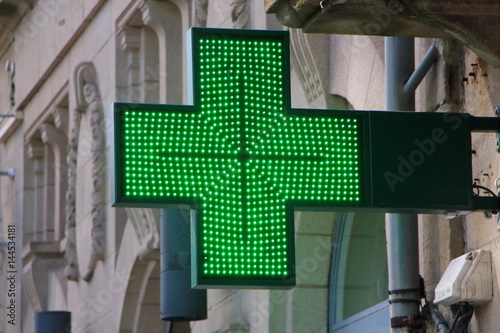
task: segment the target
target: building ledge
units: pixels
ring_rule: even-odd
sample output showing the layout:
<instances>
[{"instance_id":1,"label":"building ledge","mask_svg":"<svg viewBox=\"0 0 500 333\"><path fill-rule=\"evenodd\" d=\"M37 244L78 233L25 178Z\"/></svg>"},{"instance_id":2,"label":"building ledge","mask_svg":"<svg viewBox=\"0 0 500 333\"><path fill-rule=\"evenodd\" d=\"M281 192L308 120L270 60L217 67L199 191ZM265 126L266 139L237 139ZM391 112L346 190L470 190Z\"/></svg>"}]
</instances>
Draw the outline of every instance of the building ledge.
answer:
<instances>
[{"instance_id":1,"label":"building ledge","mask_svg":"<svg viewBox=\"0 0 500 333\"><path fill-rule=\"evenodd\" d=\"M266 12L275 14L280 22L286 26L293 28L300 28L307 33L317 33L363 35L398 36L437 38L456 38L471 48L481 57L493 65L500 68L500 2L496 1L482 0L471 1L463 0L397 0L391 1L375 0L266 0Z\"/></svg>"},{"instance_id":2,"label":"building ledge","mask_svg":"<svg viewBox=\"0 0 500 333\"><path fill-rule=\"evenodd\" d=\"M23 112L21 111L17 111L16 113L11 116L7 117L0 118L0 143L5 143L14 132L21 124L23 120Z\"/></svg>"},{"instance_id":3,"label":"building ledge","mask_svg":"<svg viewBox=\"0 0 500 333\"><path fill-rule=\"evenodd\" d=\"M22 251L22 256L23 262L27 262L36 258L53 259L62 259L64 256L66 239L59 241L32 241L25 245Z\"/></svg>"}]
</instances>

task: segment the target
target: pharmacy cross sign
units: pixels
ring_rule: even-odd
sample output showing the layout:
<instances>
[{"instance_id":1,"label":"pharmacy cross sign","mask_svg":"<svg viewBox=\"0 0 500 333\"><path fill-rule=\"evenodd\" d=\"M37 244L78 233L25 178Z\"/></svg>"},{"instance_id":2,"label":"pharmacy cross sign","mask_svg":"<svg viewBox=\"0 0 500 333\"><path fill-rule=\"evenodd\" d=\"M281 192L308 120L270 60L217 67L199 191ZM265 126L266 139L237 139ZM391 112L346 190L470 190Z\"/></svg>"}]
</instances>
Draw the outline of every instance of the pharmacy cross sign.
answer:
<instances>
[{"instance_id":1,"label":"pharmacy cross sign","mask_svg":"<svg viewBox=\"0 0 500 333\"><path fill-rule=\"evenodd\" d=\"M191 28L187 40L191 51L189 64L191 83L191 106L114 103L113 173L114 206L145 207L169 207L173 205L187 205L196 209L192 232L193 250L193 287L290 288L295 284L295 268L293 210L298 207L337 206L362 206L366 194L364 190L361 116L355 112L300 110L290 108L288 34L283 32Z\"/></svg>"}]
</instances>

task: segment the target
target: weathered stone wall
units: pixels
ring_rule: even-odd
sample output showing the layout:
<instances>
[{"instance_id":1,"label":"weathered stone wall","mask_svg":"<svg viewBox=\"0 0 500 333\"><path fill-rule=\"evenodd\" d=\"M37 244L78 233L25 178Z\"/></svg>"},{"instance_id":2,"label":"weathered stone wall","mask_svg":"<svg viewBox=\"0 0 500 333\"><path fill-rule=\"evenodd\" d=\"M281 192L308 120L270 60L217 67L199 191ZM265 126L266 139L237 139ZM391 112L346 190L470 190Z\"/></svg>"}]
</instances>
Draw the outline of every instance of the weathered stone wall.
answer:
<instances>
[{"instance_id":1,"label":"weathered stone wall","mask_svg":"<svg viewBox=\"0 0 500 333\"><path fill-rule=\"evenodd\" d=\"M96 196L92 180L94 161L90 148L93 141L90 113L92 108L103 108L101 128L107 135L109 128L107 107L117 100L178 103L187 103L185 49L185 31L192 25L268 29L283 29L274 16L264 14L264 3L257 1L176 1L167 3L155 1L86 1L54 0L23 7L18 25L0 34L0 41L10 40L0 48L0 113L18 112L18 121L0 120L0 170L16 169L16 178L1 177L0 182L2 237L10 223L18 224L17 255L18 278L17 282L18 326L9 326L0 319L0 331L12 333L33 331L34 312L40 310L71 310L73 315L74 332L164 332L166 324L159 321L159 293L158 212L148 209L117 209L109 207L110 187L103 192L106 200L103 255L96 260L92 275L87 275L93 249L93 206ZM296 213L298 285L293 291L209 290L209 320L191 323L191 332L259 332L325 332L327 327L328 281L334 213ZM384 109L384 42L382 37L327 35L305 35L295 29L291 32L292 52L292 103L294 107L307 108ZM416 107L418 111L468 112L479 116L494 116L493 106L500 104L500 69L483 60L461 43L453 40L416 39L417 64L432 43L439 48L440 57L416 92ZM494 300L476 308L471 328L473 332L494 332L498 326L500 245L497 216L487 220L479 212L450 221L441 216L419 216L420 270L425 280L429 298L433 298L433 291L450 260L469 250L486 249L493 253ZM38 217L33 211L35 187L32 180L35 167L29 142L43 142L43 128L48 124L57 128L69 141L81 115L76 165L71 166L67 159L59 169L67 176L73 167L75 174L75 216L73 234L41 244L33 244L33 229ZM479 184L496 191L500 163L494 134L474 134L473 139L473 175ZM77 95L84 90L75 71L82 64L92 64L96 72L95 85L99 93L100 103L82 104ZM10 108L10 87L4 65L9 60L16 62L15 105ZM71 275L66 269L72 252L78 264ZM6 297L0 301L0 317L5 318ZM182 83L172 95L170 87ZM138 87L140 94L132 96L130 92ZM110 147L106 136L105 149Z\"/></svg>"},{"instance_id":2,"label":"weathered stone wall","mask_svg":"<svg viewBox=\"0 0 500 333\"><path fill-rule=\"evenodd\" d=\"M499 236L497 216L488 219L481 213L473 213L449 221L442 216L420 216L420 271L425 280L426 290L429 299L434 299L434 289L448 265L449 261L469 251L482 249L491 251L493 260L493 281L494 297L493 301L476 307L474 316L470 327L472 332L494 332L499 324L494 312L498 307L498 250ZM440 51L440 57L417 91L416 104L418 110L430 112L434 111L449 112L466 112L476 116L495 117L494 106L499 104L499 73L497 69L479 58L476 54L462 44L452 40L434 40ZM497 192L496 180L498 179L499 158L496 148L495 134L489 133L485 134L476 133L472 134L472 159L473 177L476 183ZM417 54L422 57L431 40L423 40L418 43ZM440 307L447 319L451 320L452 316L448 308Z\"/></svg>"}]
</instances>

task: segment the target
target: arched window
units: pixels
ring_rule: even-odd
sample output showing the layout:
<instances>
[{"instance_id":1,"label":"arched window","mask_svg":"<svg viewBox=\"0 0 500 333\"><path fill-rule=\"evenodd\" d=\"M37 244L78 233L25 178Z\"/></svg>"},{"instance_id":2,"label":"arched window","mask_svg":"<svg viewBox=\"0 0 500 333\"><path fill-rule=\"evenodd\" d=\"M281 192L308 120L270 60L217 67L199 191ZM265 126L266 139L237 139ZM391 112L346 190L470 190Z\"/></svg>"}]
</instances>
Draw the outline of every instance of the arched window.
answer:
<instances>
[{"instance_id":1,"label":"arched window","mask_svg":"<svg viewBox=\"0 0 500 333\"><path fill-rule=\"evenodd\" d=\"M331 259L329 306L329 332L384 332L389 331L388 282L385 227L385 214L377 213L338 213L332 238L333 248Z\"/></svg>"},{"instance_id":2,"label":"arched window","mask_svg":"<svg viewBox=\"0 0 500 333\"><path fill-rule=\"evenodd\" d=\"M68 140L66 132L68 111L65 100L51 112L32 134L26 145L27 157L26 161L25 186L26 196L25 203L27 220L32 223L25 224L27 241L61 241L65 236L64 228L65 222L65 209L67 182L67 171L66 160Z\"/></svg>"},{"instance_id":3,"label":"arched window","mask_svg":"<svg viewBox=\"0 0 500 333\"><path fill-rule=\"evenodd\" d=\"M33 313L53 309L67 309L67 281L64 275L64 254L66 210L66 194L68 183L68 166L66 161L68 142L68 96L66 90L56 100L54 104L47 107L41 114L38 120L27 132L23 175L24 179L23 208L23 261L22 278L23 290L29 302L28 313ZM54 294L59 296L51 298Z\"/></svg>"}]
</instances>

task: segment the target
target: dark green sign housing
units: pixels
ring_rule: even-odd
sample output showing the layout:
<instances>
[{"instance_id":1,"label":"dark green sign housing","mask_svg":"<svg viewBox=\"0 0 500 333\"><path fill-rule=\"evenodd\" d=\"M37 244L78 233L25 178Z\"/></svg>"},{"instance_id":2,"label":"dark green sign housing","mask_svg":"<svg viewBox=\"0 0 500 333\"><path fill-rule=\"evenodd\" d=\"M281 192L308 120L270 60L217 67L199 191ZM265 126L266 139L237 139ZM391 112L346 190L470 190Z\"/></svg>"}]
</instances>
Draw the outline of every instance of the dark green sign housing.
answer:
<instances>
[{"instance_id":1,"label":"dark green sign housing","mask_svg":"<svg viewBox=\"0 0 500 333\"><path fill-rule=\"evenodd\" d=\"M472 210L470 139L470 117L442 114L292 109L290 105L289 58L288 34L284 32L192 28L189 33L191 106L114 103L113 161L113 206L164 207L184 205L197 210L192 230L194 287L289 288L295 285L293 209L366 210L437 213Z\"/></svg>"}]
</instances>

